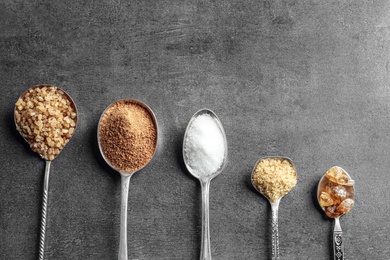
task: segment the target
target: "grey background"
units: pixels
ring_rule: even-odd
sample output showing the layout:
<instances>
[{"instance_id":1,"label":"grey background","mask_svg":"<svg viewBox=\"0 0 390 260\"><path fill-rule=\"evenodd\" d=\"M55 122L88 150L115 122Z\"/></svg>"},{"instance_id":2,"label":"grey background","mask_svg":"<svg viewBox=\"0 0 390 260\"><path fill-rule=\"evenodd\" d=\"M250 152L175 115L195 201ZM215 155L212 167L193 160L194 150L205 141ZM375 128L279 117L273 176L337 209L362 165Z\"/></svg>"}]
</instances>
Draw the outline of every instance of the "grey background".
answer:
<instances>
[{"instance_id":1,"label":"grey background","mask_svg":"<svg viewBox=\"0 0 390 260\"><path fill-rule=\"evenodd\" d=\"M390 250L389 193L390 108L389 66L390 46L390 1L267 0L195 1L76 1L52 0L23 1L1 0L0 5L0 65L2 93L0 97L0 166L0 259L37 259L44 161L32 153L16 131L13 122L13 108L18 96L30 86L43 83L55 84L67 91L78 105L79 123L75 135L52 165L50 183L46 259L116 259L119 239L120 177L103 162L96 143L97 122L103 110L117 99L131 98L143 101L154 110L160 127L158 151L150 164L132 178L129 195L128 243L129 259L199 259L201 212L200 184L188 173L183 165L181 145L185 128L191 116L198 110L205 107L213 110L221 119L228 137L229 157L227 167L211 184L210 199L211 244L213 259L270 259L270 205L250 187L250 173L256 161L265 155L283 155L292 158L298 170L299 182L295 189L281 201L279 218L281 259L330 259L330 241L333 224L318 208L315 198L316 184L330 166L338 165L346 169L356 181L356 204L352 211L341 219L348 259L389 259Z\"/></svg>"}]
</instances>

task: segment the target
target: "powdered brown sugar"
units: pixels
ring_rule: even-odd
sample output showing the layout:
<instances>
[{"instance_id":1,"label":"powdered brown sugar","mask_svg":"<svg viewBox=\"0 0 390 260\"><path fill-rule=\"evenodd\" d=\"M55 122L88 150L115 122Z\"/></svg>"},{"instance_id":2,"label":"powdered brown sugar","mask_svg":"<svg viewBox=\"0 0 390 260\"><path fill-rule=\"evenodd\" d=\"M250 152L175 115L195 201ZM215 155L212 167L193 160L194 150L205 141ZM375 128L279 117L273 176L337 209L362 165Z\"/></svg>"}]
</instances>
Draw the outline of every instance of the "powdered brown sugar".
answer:
<instances>
[{"instance_id":1,"label":"powdered brown sugar","mask_svg":"<svg viewBox=\"0 0 390 260\"><path fill-rule=\"evenodd\" d=\"M156 149L157 139L157 127L154 122L152 116L148 110L137 102L133 100L121 100L114 103L107 108L101 118L98 131L100 147L105 158L114 168L123 171L135 171L145 166L152 158Z\"/></svg>"}]
</instances>

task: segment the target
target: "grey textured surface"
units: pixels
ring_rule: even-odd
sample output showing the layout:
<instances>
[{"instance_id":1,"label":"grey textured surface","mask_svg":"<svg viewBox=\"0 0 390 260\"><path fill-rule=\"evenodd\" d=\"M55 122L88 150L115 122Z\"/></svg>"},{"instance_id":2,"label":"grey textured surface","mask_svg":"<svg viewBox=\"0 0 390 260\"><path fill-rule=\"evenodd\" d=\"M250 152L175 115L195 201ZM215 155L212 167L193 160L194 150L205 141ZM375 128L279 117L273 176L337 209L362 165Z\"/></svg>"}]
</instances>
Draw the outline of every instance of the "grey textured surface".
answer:
<instances>
[{"instance_id":1,"label":"grey textured surface","mask_svg":"<svg viewBox=\"0 0 390 260\"><path fill-rule=\"evenodd\" d=\"M292 158L298 170L299 180L297 187L281 201L279 218L281 259L330 259L330 240L333 223L320 212L315 200L316 184L326 170L335 164L345 168L356 181L356 206L349 214L340 219L345 233L345 248L348 259L389 259L390 251L389 193L390 107L389 69L390 49L390 3L386 1L343 0L339 1L316 0L272 1L268 0L196 1L42 1L21 1L1 0L0 5L0 65L2 92L0 96L0 166L0 259L37 259L39 226L44 167L44 161L32 153L16 131L13 122L13 107L19 95L30 86L43 83L55 84L67 91L76 102L79 110L79 125L73 138L51 167L46 259L86 259L97 260L116 259L119 240L120 177L103 162L96 143L97 123L101 113L111 102L124 98L140 99L155 111L160 128L159 150L152 162L131 179L129 198L128 240L129 260L198 259L200 247L200 185L188 173L183 165L181 146L185 128L192 114L204 107L212 109L221 119L228 137L229 159L226 170L211 183L210 211L212 253L215 260L245 259L270 259L270 205L250 187L250 173L256 161L265 155L283 155Z\"/></svg>"}]
</instances>

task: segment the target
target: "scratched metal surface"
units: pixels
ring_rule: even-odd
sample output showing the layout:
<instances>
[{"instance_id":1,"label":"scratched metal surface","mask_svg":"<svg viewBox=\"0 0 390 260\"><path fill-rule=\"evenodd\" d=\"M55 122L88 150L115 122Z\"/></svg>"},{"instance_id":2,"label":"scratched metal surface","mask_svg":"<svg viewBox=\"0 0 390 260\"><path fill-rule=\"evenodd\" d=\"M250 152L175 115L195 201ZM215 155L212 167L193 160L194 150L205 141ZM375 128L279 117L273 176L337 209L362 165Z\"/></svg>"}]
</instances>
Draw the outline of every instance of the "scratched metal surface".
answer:
<instances>
[{"instance_id":1,"label":"scratched metal surface","mask_svg":"<svg viewBox=\"0 0 390 260\"><path fill-rule=\"evenodd\" d=\"M270 205L251 188L249 177L256 160L265 155L283 155L292 158L298 170L299 180L297 187L281 201L279 222L281 259L330 259L330 240L333 222L324 217L314 200L317 183L326 170L335 164L345 168L356 181L356 206L349 214L340 219L344 232L347 259L389 259L389 198L390 103L389 72L390 28L390 4L386 1L265 0L199 1L42 1L20 1L2 0L0 4L0 67L2 91L0 105L0 259L36 259L38 251L39 223L44 167L44 162L32 152L16 132L13 122L13 107L19 95L30 86L43 83L54 84L66 90L76 102L80 113L77 132L59 157L52 163L50 183L46 259L80 259L103 260L116 258L119 243L120 177L103 162L96 143L96 128L101 112L112 102L126 97L143 101L155 111L160 128L159 150L151 163L132 178L129 196L128 243L129 259L162 260L198 259L200 247L200 187L183 166L181 146L185 127L193 113L204 107L212 109L221 119L228 137L229 155L227 169L210 184L211 244L213 259L270 259Z\"/></svg>"}]
</instances>

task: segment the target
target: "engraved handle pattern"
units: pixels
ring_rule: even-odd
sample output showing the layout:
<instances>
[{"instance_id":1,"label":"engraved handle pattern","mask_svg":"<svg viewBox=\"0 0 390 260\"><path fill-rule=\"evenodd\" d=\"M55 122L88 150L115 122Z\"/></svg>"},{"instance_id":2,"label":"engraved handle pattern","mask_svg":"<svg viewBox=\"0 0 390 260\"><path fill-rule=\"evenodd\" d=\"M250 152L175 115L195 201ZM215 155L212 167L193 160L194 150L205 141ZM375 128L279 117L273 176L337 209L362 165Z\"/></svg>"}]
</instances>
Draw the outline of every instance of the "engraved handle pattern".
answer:
<instances>
[{"instance_id":1,"label":"engraved handle pattern","mask_svg":"<svg viewBox=\"0 0 390 260\"><path fill-rule=\"evenodd\" d=\"M343 260L345 259L344 254L344 246L342 236L342 231L340 223L339 218L335 218L335 224L333 234L333 244L334 260Z\"/></svg>"},{"instance_id":2,"label":"engraved handle pattern","mask_svg":"<svg viewBox=\"0 0 390 260\"><path fill-rule=\"evenodd\" d=\"M46 161L44 180L42 209L41 214L41 223L40 232L39 251L39 255L38 259L40 260L44 260L45 244L46 231L48 200L48 196L49 178L51 161Z\"/></svg>"},{"instance_id":3,"label":"engraved handle pattern","mask_svg":"<svg viewBox=\"0 0 390 260\"><path fill-rule=\"evenodd\" d=\"M279 201L275 202L273 202L271 203L272 213L272 260L279 260L279 243L278 224L278 215Z\"/></svg>"},{"instance_id":4,"label":"engraved handle pattern","mask_svg":"<svg viewBox=\"0 0 390 260\"><path fill-rule=\"evenodd\" d=\"M333 237L334 255L334 259L337 260L344 260L344 247L342 239L342 232L338 231L336 233L335 231Z\"/></svg>"}]
</instances>

